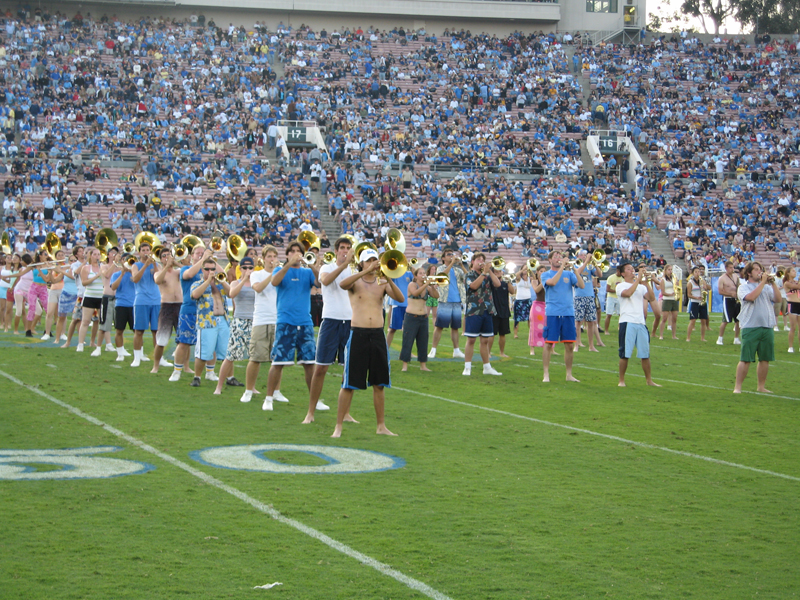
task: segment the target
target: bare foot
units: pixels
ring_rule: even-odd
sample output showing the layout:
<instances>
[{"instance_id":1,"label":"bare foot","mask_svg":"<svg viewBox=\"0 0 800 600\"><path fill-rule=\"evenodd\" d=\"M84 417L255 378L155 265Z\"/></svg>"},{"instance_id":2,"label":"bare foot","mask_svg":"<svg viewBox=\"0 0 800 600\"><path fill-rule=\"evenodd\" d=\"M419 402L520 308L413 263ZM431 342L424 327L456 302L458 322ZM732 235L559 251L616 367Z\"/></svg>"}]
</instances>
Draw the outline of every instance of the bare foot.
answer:
<instances>
[{"instance_id":1,"label":"bare foot","mask_svg":"<svg viewBox=\"0 0 800 600\"><path fill-rule=\"evenodd\" d=\"M405 367L401 369L401 372L407 372L407 368Z\"/></svg>"},{"instance_id":2,"label":"bare foot","mask_svg":"<svg viewBox=\"0 0 800 600\"><path fill-rule=\"evenodd\" d=\"M733 392L735 394L742 394L741 389L734 389Z\"/></svg>"},{"instance_id":3,"label":"bare foot","mask_svg":"<svg viewBox=\"0 0 800 600\"><path fill-rule=\"evenodd\" d=\"M345 422L349 422L358 424L359 422L356 420L348 413L344 418L343 421Z\"/></svg>"},{"instance_id":4,"label":"bare foot","mask_svg":"<svg viewBox=\"0 0 800 600\"><path fill-rule=\"evenodd\" d=\"M518 339L519 337L518 335L514 335L513 338L514 339Z\"/></svg>"},{"instance_id":5,"label":"bare foot","mask_svg":"<svg viewBox=\"0 0 800 600\"><path fill-rule=\"evenodd\" d=\"M184 367L184 373L188 374L189 375L194 375L194 371L193 370L186 367ZM256 390L254 393L258 394L258 392Z\"/></svg>"},{"instance_id":6,"label":"bare foot","mask_svg":"<svg viewBox=\"0 0 800 600\"><path fill-rule=\"evenodd\" d=\"M510 358L510 356L506 354L500 354L500 357L503 358Z\"/></svg>"},{"instance_id":7,"label":"bare foot","mask_svg":"<svg viewBox=\"0 0 800 600\"><path fill-rule=\"evenodd\" d=\"M626 387L626 383L624 382L619 382L618 385L618 387Z\"/></svg>"},{"instance_id":8,"label":"bare foot","mask_svg":"<svg viewBox=\"0 0 800 600\"><path fill-rule=\"evenodd\" d=\"M158 369L155 365L152 370L149 372L152 374L156 374L158 373Z\"/></svg>"},{"instance_id":9,"label":"bare foot","mask_svg":"<svg viewBox=\"0 0 800 600\"><path fill-rule=\"evenodd\" d=\"M661 337L660 335L659 340L663 340L664 339L662 335Z\"/></svg>"},{"instance_id":10,"label":"bare foot","mask_svg":"<svg viewBox=\"0 0 800 600\"><path fill-rule=\"evenodd\" d=\"M376 434L382 435L397 436L397 434L393 433L387 429L385 425L381 425L380 427L379 425L376 431Z\"/></svg>"},{"instance_id":11,"label":"bare foot","mask_svg":"<svg viewBox=\"0 0 800 600\"><path fill-rule=\"evenodd\" d=\"M535 353L533 349L531 349L530 352L530 356L535 356Z\"/></svg>"},{"instance_id":12,"label":"bare foot","mask_svg":"<svg viewBox=\"0 0 800 600\"><path fill-rule=\"evenodd\" d=\"M688 339L684 340L688 343L690 342L690 339Z\"/></svg>"},{"instance_id":13,"label":"bare foot","mask_svg":"<svg viewBox=\"0 0 800 600\"><path fill-rule=\"evenodd\" d=\"M676 341L679 339L675 336L674 335L672 339Z\"/></svg>"},{"instance_id":14,"label":"bare foot","mask_svg":"<svg viewBox=\"0 0 800 600\"><path fill-rule=\"evenodd\" d=\"M763 393L773 393L772 391L768 390L765 388L764 388L757 389L758 392Z\"/></svg>"},{"instance_id":15,"label":"bare foot","mask_svg":"<svg viewBox=\"0 0 800 600\"><path fill-rule=\"evenodd\" d=\"M606 347L605 343L599 342L596 344L601 347Z\"/></svg>"},{"instance_id":16,"label":"bare foot","mask_svg":"<svg viewBox=\"0 0 800 600\"><path fill-rule=\"evenodd\" d=\"M561 354L554 351L552 353L553 356L561 356Z\"/></svg>"},{"instance_id":17,"label":"bare foot","mask_svg":"<svg viewBox=\"0 0 800 600\"><path fill-rule=\"evenodd\" d=\"M646 382L648 386L658 387L662 387L661 385L654 382L654 381L651 380Z\"/></svg>"},{"instance_id":18,"label":"bare foot","mask_svg":"<svg viewBox=\"0 0 800 600\"><path fill-rule=\"evenodd\" d=\"M64 349L69 347L69 344L67 343L64 344L60 346L60 348L64 348Z\"/></svg>"},{"instance_id":19,"label":"bare foot","mask_svg":"<svg viewBox=\"0 0 800 600\"><path fill-rule=\"evenodd\" d=\"M547 374L545 374L542 381L545 383L549 383L550 382L549 375Z\"/></svg>"},{"instance_id":20,"label":"bare foot","mask_svg":"<svg viewBox=\"0 0 800 600\"><path fill-rule=\"evenodd\" d=\"M333 438L337 438L341 437L342 431L341 427L339 426L337 426L331 436Z\"/></svg>"},{"instance_id":21,"label":"bare foot","mask_svg":"<svg viewBox=\"0 0 800 600\"><path fill-rule=\"evenodd\" d=\"M215 395L221 395L222 393L221 389L217 388L213 393Z\"/></svg>"},{"instance_id":22,"label":"bare foot","mask_svg":"<svg viewBox=\"0 0 800 600\"><path fill-rule=\"evenodd\" d=\"M570 375L566 377L566 381L571 382L581 382L573 376Z\"/></svg>"},{"instance_id":23,"label":"bare foot","mask_svg":"<svg viewBox=\"0 0 800 600\"><path fill-rule=\"evenodd\" d=\"M580 345L577 347L583 348L587 346L583 344L578 344Z\"/></svg>"},{"instance_id":24,"label":"bare foot","mask_svg":"<svg viewBox=\"0 0 800 600\"><path fill-rule=\"evenodd\" d=\"M431 372L433 371L423 365L423 366L420 367L421 372L422 371Z\"/></svg>"},{"instance_id":25,"label":"bare foot","mask_svg":"<svg viewBox=\"0 0 800 600\"><path fill-rule=\"evenodd\" d=\"M308 413L305 418L302 422L301 424L309 424L314 422L314 416L309 413Z\"/></svg>"},{"instance_id":26,"label":"bare foot","mask_svg":"<svg viewBox=\"0 0 800 600\"><path fill-rule=\"evenodd\" d=\"M592 352L598 352L600 351L596 348L589 348L589 351Z\"/></svg>"}]
</instances>

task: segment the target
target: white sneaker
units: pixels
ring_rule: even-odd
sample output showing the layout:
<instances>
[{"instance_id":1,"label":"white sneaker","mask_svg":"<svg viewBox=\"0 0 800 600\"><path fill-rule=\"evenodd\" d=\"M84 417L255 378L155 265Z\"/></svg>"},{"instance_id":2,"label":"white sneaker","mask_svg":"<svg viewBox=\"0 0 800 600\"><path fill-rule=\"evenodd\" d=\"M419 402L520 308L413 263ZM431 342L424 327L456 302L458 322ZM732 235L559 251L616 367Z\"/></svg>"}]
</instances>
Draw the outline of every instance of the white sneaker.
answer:
<instances>
[{"instance_id":1,"label":"white sneaker","mask_svg":"<svg viewBox=\"0 0 800 600\"><path fill-rule=\"evenodd\" d=\"M130 366L133 367L139 367L140 365L140 361L139 357L135 357L133 361Z\"/></svg>"},{"instance_id":2,"label":"white sneaker","mask_svg":"<svg viewBox=\"0 0 800 600\"><path fill-rule=\"evenodd\" d=\"M741 339L739 338L734 338L733 343L735 345L741 345Z\"/></svg>"},{"instance_id":3,"label":"white sneaker","mask_svg":"<svg viewBox=\"0 0 800 600\"><path fill-rule=\"evenodd\" d=\"M431 348L428 354L428 358L435 358L436 354L436 348Z\"/></svg>"},{"instance_id":4,"label":"white sneaker","mask_svg":"<svg viewBox=\"0 0 800 600\"><path fill-rule=\"evenodd\" d=\"M60 341L66 342L68 339L66 334L62 334L60 338Z\"/></svg>"},{"instance_id":5,"label":"white sneaker","mask_svg":"<svg viewBox=\"0 0 800 600\"><path fill-rule=\"evenodd\" d=\"M101 356L102 348L99 346L95 348L95 349L91 354L92 357L97 357Z\"/></svg>"},{"instance_id":6,"label":"white sneaker","mask_svg":"<svg viewBox=\"0 0 800 600\"><path fill-rule=\"evenodd\" d=\"M273 399L270 397L266 397L262 405L262 410L265 411L272 411L273 409Z\"/></svg>"},{"instance_id":7,"label":"white sneaker","mask_svg":"<svg viewBox=\"0 0 800 600\"><path fill-rule=\"evenodd\" d=\"M323 402L322 400L318 400L316 404L316 410L321 411L326 411L330 410L330 407Z\"/></svg>"},{"instance_id":8,"label":"white sneaker","mask_svg":"<svg viewBox=\"0 0 800 600\"><path fill-rule=\"evenodd\" d=\"M44 334L40 339L43 341L46 341L50 339L52 337L48 334Z\"/></svg>"},{"instance_id":9,"label":"white sneaker","mask_svg":"<svg viewBox=\"0 0 800 600\"><path fill-rule=\"evenodd\" d=\"M124 349L124 346L122 349L122 356L125 357L130 357L131 355L128 351Z\"/></svg>"},{"instance_id":10,"label":"white sneaker","mask_svg":"<svg viewBox=\"0 0 800 600\"><path fill-rule=\"evenodd\" d=\"M470 376L471 374L471 365L466 365L462 373L463 376Z\"/></svg>"},{"instance_id":11,"label":"white sneaker","mask_svg":"<svg viewBox=\"0 0 800 600\"><path fill-rule=\"evenodd\" d=\"M791 328L788 326L784 326L784 331L791 331Z\"/></svg>"},{"instance_id":12,"label":"white sneaker","mask_svg":"<svg viewBox=\"0 0 800 600\"><path fill-rule=\"evenodd\" d=\"M276 390L273 395L273 398L275 401L287 403L289 402L289 399L284 396L279 390Z\"/></svg>"},{"instance_id":13,"label":"white sneaker","mask_svg":"<svg viewBox=\"0 0 800 600\"><path fill-rule=\"evenodd\" d=\"M793 347L789 347L788 349L788 353L794 353L794 349Z\"/></svg>"},{"instance_id":14,"label":"white sneaker","mask_svg":"<svg viewBox=\"0 0 800 600\"><path fill-rule=\"evenodd\" d=\"M116 352L116 348L111 344L110 343L106 345L105 350L108 352Z\"/></svg>"},{"instance_id":15,"label":"white sneaker","mask_svg":"<svg viewBox=\"0 0 800 600\"><path fill-rule=\"evenodd\" d=\"M173 364L169 362L165 359L162 357L160 360L159 366L162 367L173 367Z\"/></svg>"},{"instance_id":16,"label":"white sneaker","mask_svg":"<svg viewBox=\"0 0 800 600\"><path fill-rule=\"evenodd\" d=\"M219 380L218 376L212 371L206 371L205 375L205 379L210 381L214 381L215 382Z\"/></svg>"},{"instance_id":17,"label":"white sneaker","mask_svg":"<svg viewBox=\"0 0 800 600\"><path fill-rule=\"evenodd\" d=\"M126 357L123 355L118 355L116 359L116 362L122 362L124 361Z\"/></svg>"},{"instance_id":18,"label":"white sneaker","mask_svg":"<svg viewBox=\"0 0 800 600\"><path fill-rule=\"evenodd\" d=\"M151 358L150 360L147 356L146 357L143 353L140 357L140 361L143 362L151 362Z\"/></svg>"},{"instance_id":19,"label":"white sneaker","mask_svg":"<svg viewBox=\"0 0 800 600\"><path fill-rule=\"evenodd\" d=\"M84 350L84 344L78 344L76 350L76 352L83 352Z\"/></svg>"},{"instance_id":20,"label":"white sneaker","mask_svg":"<svg viewBox=\"0 0 800 600\"><path fill-rule=\"evenodd\" d=\"M777 326L775 326L774 329L774 331L778 332L779 331L779 327Z\"/></svg>"},{"instance_id":21,"label":"white sneaker","mask_svg":"<svg viewBox=\"0 0 800 600\"><path fill-rule=\"evenodd\" d=\"M721 337L717 339L716 344L716 345L720 345L720 346L724 345L724 341Z\"/></svg>"},{"instance_id":22,"label":"white sneaker","mask_svg":"<svg viewBox=\"0 0 800 600\"><path fill-rule=\"evenodd\" d=\"M491 365L485 365L483 369L483 373L484 375L488 375L501 376L502 374L494 369Z\"/></svg>"},{"instance_id":23,"label":"white sneaker","mask_svg":"<svg viewBox=\"0 0 800 600\"><path fill-rule=\"evenodd\" d=\"M243 394L240 400L240 402L245 403L249 403L251 400L253 395L253 391L249 390L246 390Z\"/></svg>"},{"instance_id":24,"label":"white sneaker","mask_svg":"<svg viewBox=\"0 0 800 600\"><path fill-rule=\"evenodd\" d=\"M454 349L453 354L453 358L465 358L465 356L463 352L459 349Z\"/></svg>"},{"instance_id":25,"label":"white sneaker","mask_svg":"<svg viewBox=\"0 0 800 600\"><path fill-rule=\"evenodd\" d=\"M182 372L174 370L172 374L170 375L169 380L171 382L176 382L180 380Z\"/></svg>"}]
</instances>

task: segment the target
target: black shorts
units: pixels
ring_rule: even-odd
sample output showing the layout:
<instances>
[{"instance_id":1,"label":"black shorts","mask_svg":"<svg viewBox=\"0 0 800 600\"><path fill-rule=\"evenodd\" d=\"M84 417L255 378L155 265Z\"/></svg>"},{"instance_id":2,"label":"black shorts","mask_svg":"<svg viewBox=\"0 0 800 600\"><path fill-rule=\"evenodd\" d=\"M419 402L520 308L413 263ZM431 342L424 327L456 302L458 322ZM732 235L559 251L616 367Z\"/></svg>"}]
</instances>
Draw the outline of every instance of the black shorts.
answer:
<instances>
[{"instance_id":1,"label":"black shorts","mask_svg":"<svg viewBox=\"0 0 800 600\"><path fill-rule=\"evenodd\" d=\"M789 314L798 315L800 315L800 302L789 302Z\"/></svg>"},{"instance_id":2,"label":"black shorts","mask_svg":"<svg viewBox=\"0 0 800 600\"><path fill-rule=\"evenodd\" d=\"M382 328L351 328L350 336L345 351L344 377L342 387L346 389L365 389L369 386L376 386L391 387L389 358L387 345L384 333Z\"/></svg>"},{"instance_id":3,"label":"black shorts","mask_svg":"<svg viewBox=\"0 0 800 600\"><path fill-rule=\"evenodd\" d=\"M116 306L115 311L115 327L117 331L124 331L126 327L130 330L134 329L134 307Z\"/></svg>"},{"instance_id":4,"label":"black shorts","mask_svg":"<svg viewBox=\"0 0 800 600\"><path fill-rule=\"evenodd\" d=\"M94 297L83 297L82 308L87 309L99 310L102 306L102 297L98 298Z\"/></svg>"},{"instance_id":5,"label":"black shorts","mask_svg":"<svg viewBox=\"0 0 800 600\"><path fill-rule=\"evenodd\" d=\"M690 320L709 320L708 312L707 304L702 304L697 301L690 301L688 308L689 316Z\"/></svg>"},{"instance_id":6,"label":"black shorts","mask_svg":"<svg viewBox=\"0 0 800 600\"><path fill-rule=\"evenodd\" d=\"M509 334L510 332L509 318L494 316L492 317L494 334L504 336Z\"/></svg>"},{"instance_id":7,"label":"black shorts","mask_svg":"<svg viewBox=\"0 0 800 600\"><path fill-rule=\"evenodd\" d=\"M736 299L729 297L725 297L723 300L723 319L725 323L738 322L738 317L741 307L740 303L736 301Z\"/></svg>"}]
</instances>

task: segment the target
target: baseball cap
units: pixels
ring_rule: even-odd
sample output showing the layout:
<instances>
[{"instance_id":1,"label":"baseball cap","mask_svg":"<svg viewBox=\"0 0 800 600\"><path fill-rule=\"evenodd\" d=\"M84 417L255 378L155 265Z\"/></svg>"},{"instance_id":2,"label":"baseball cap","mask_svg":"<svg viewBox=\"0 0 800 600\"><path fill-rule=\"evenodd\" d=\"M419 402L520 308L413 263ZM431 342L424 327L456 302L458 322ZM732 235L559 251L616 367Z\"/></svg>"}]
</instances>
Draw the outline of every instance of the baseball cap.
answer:
<instances>
[{"instance_id":1,"label":"baseball cap","mask_svg":"<svg viewBox=\"0 0 800 600\"><path fill-rule=\"evenodd\" d=\"M373 258L378 259L379 257L377 252L373 249L367 248L360 253L359 258L359 262L365 262Z\"/></svg>"}]
</instances>

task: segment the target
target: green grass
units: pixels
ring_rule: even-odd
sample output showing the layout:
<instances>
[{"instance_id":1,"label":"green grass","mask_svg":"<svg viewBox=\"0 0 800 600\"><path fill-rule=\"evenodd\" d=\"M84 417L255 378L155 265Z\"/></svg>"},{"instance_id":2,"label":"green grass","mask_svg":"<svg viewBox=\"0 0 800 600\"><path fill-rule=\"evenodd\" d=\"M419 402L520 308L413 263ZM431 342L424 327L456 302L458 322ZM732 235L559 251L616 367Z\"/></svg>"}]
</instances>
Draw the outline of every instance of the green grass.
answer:
<instances>
[{"instance_id":1,"label":"green grass","mask_svg":"<svg viewBox=\"0 0 800 600\"><path fill-rule=\"evenodd\" d=\"M393 390L387 391L387 424L399 437L376 436L370 393L356 393L352 413L362 424L346 426L341 440L331 440L335 412L318 413L315 425L301 426L307 399L300 369L286 369L281 389L292 401L262 413L259 401L241 405L237 388L213 397L211 381L196 389L167 382L169 368L154 376L115 362L109 353L97 359L0 334L0 369L366 555L454 599L583 598L797 598L800 594L798 530L800 369L781 332L767 385L776 395L731 394L739 346L714 346L715 332L701 345L697 331L692 343L653 340L653 376L664 388L646 388L637 360L631 360L627 389L616 388L616 340L610 335L601 354L578 352L574 371L581 384L563 383L563 358L555 357L549 386L541 383L540 352L530 358L523 340L509 340L507 351L515 358L495 363L503 378L484 378L477 366L470 378L461 377L461 361L431 360L432 373L401 372L393 360ZM0 481L0 598L234 598L272 594L286 599L421 598L422 594L274 519L238 499L1 376L0 381L0 449L38 449L119 446L124 450L101 455L155 464L147 474L111 478L46 481ZM266 443L307 444L366 449L400 457L407 463L401 469L346 475L282 475L215 468L192 460L188 453L208 447ZM318 465L319 458L284 450L268 457L285 464ZM333 405L339 379L329 376L322 396ZM265 592L252 587L277 581L284 584ZM751 372L744 389L755 391L755 372ZM442 340L439 356L449 356L449 340ZM267 387L263 368L258 387Z\"/></svg>"}]
</instances>

